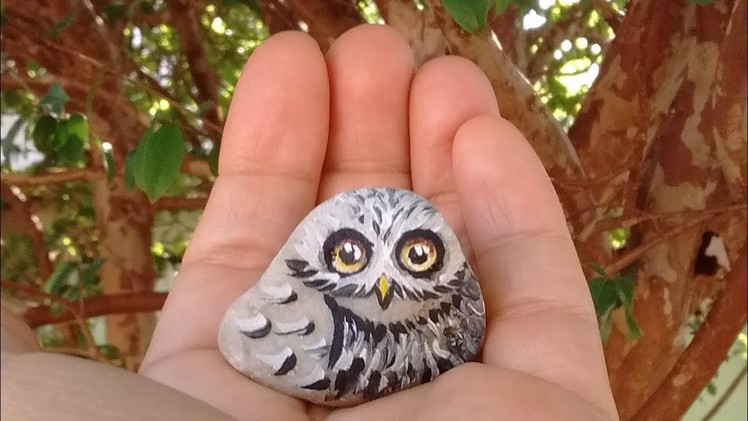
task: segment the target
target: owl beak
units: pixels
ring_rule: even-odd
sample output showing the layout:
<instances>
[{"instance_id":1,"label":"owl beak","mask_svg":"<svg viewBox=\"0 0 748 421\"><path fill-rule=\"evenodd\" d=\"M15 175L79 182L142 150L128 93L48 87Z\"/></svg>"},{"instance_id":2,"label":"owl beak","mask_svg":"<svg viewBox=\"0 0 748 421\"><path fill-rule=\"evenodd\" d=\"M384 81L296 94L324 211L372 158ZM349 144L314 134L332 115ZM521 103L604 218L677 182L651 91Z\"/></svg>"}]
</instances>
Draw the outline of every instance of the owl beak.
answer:
<instances>
[{"instance_id":1,"label":"owl beak","mask_svg":"<svg viewBox=\"0 0 748 421\"><path fill-rule=\"evenodd\" d=\"M388 308L392 300L392 296L391 283L384 273L378 279L375 288L375 293L377 297L379 304L383 310Z\"/></svg>"}]
</instances>

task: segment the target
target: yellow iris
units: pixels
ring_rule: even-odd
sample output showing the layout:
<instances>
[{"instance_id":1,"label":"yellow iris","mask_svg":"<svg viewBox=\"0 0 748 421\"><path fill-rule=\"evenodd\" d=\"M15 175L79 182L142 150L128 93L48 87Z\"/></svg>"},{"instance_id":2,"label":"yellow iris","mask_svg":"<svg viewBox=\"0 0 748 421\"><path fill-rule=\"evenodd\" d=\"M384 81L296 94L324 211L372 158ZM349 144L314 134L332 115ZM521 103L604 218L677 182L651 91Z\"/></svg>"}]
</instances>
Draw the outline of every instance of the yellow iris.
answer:
<instances>
[{"instance_id":1,"label":"yellow iris","mask_svg":"<svg viewBox=\"0 0 748 421\"><path fill-rule=\"evenodd\" d=\"M418 273L428 271L435 263L437 259L437 251L435 246L431 240L422 238L418 238L409 241L402 247L399 258L403 266L409 271Z\"/></svg>"},{"instance_id":2,"label":"yellow iris","mask_svg":"<svg viewBox=\"0 0 748 421\"><path fill-rule=\"evenodd\" d=\"M366 265L367 261L366 250L364 246L357 241L352 239L346 239L337 244L333 249L332 263L336 271L345 274L352 274L358 272Z\"/></svg>"}]
</instances>

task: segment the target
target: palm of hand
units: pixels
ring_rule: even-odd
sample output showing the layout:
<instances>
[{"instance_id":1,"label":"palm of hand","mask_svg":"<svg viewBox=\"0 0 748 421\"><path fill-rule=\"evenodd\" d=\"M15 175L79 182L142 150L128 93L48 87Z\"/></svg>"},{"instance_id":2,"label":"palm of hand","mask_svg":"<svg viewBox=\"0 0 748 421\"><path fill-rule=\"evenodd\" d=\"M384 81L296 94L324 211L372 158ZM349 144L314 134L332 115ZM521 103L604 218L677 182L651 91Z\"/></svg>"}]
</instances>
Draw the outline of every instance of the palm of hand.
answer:
<instances>
[{"instance_id":1,"label":"palm of hand","mask_svg":"<svg viewBox=\"0 0 748 421\"><path fill-rule=\"evenodd\" d=\"M467 61L452 57L437 58L415 72L407 45L389 28L365 26L350 30L335 43L325 58L310 38L300 33L282 33L265 42L251 57L238 84L224 131L218 179L165 306L140 373L206 401L238 419L288 420L315 419L382 419L389 416L405 419L616 419L615 408L610 392L592 303L557 198L540 162L521 134L500 116L491 86L479 70ZM461 365L430 383L352 408L333 410L299 401L249 381L226 363L217 349L217 328L226 308L258 279L294 227L318 203L337 193L365 186L388 186L411 189L433 202L454 228L479 275L486 303L488 324L481 362Z\"/></svg>"}]
</instances>

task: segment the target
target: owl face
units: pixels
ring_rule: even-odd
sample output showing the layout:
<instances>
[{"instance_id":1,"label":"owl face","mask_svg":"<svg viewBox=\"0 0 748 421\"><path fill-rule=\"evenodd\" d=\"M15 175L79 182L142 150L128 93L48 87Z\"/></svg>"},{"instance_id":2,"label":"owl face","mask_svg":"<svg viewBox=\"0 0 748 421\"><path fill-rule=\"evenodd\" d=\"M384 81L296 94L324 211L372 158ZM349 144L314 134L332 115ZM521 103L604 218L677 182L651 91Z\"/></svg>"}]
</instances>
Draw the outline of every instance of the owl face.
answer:
<instances>
[{"instance_id":1,"label":"owl face","mask_svg":"<svg viewBox=\"0 0 748 421\"><path fill-rule=\"evenodd\" d=\"M391 307L396 314L404 301L417 302L437 298L447 290L447 284L464 263L464 257L455 260L444 244L457 241L442 216L427 202L409 192L392 189L368 189L350 194L345 201L341 196L316 209L304 229L303 240L294 247L299 259L286 260L292 275L303 279L304 285L340 299L348 298L369 300L375 306L364 306L374 316L382 317Z\"/></svg>"}]
</instances>

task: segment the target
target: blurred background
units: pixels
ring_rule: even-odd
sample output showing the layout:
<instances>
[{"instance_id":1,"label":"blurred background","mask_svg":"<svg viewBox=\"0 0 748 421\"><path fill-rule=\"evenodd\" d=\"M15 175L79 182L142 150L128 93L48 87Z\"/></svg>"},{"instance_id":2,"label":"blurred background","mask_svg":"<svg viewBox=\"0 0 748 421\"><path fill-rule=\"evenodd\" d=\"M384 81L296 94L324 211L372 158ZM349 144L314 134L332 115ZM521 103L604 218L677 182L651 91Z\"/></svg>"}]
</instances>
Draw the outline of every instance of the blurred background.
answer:
<instances>
[{"instance_id":1,"label":"blurred background","mask_svg":"<svg viewBox=\"0 0 748 421\"><path fill-rule=\"evenodd\" d=\"M520 128L540 156L559 194L594 299L614 393L622 419L739 420L746 416L746 0L156 0L26 0L0 3L1 223L2 305L23 316L47 351L71 354L136 371L149 342L157 317L216 176L222 126L241 68L256 47L272 34L284 30L303 30L316 39L324 52L343 31L363 23L392 25L410 42L417 65L442 54L462 55L478 64L490 79L504 117Z\"/></svg>"}]
</instances>

